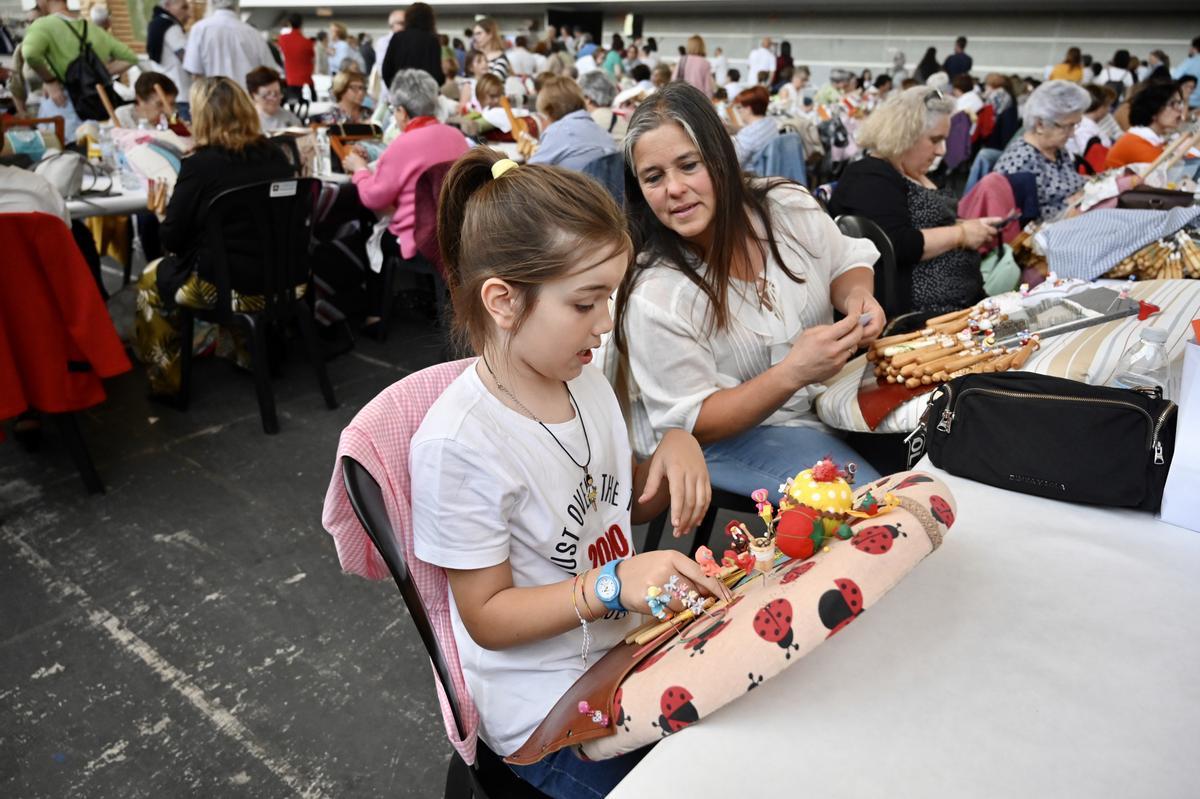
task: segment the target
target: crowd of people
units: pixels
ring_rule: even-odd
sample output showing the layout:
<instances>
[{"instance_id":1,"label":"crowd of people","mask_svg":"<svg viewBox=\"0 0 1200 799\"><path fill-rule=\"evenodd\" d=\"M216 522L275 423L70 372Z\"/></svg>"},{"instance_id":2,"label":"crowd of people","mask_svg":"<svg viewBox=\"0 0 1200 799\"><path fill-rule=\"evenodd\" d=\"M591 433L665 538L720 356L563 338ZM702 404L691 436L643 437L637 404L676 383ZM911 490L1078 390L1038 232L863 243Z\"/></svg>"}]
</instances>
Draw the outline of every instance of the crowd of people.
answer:
<instances>
[{"instance_id":1,"label":"crowd of people","mask_svg":"<svg viewBox=\"0 0 1200 799\"><path fill-rule=\"evenodd\" d=\"M602 563L567 580L540 552L564 552L559 512L579 490L594 491L593 474L620 486L570 539L646 519L669 507L678 534L697 524L713 485L740 494L786 482L799 465L827 456L857 463L861 482L878 476L870 464L817 420L812 404L821 387L889 322L875 292L876 245L841 233L833 215L864 215L887 232L901 279L901 311L936 312L969 306L984 296L979 253L1006 219L960 217L946 181L948 147L962 134L975 151L992 148L998 173L1029 175L1042 217L1061 214L1086 180L1083 164L1102 150L1101 169L1152 161L1200 107L1200 36L1185 62L1174 66L1160 49L1141 60L1120 49L1103 65L1074 49L1038 79L976 71L964 36L943 61L931 47L913 69L899 52L888 71L834 69L819 87L790 44L763 37L739 69L697 34L666 58L654 38L597 40L569 27L508 35L489 17L454 37L439 31L434 9L420 1L388 15L388 32L374 41L335 21L311 37L297 13L271 38L241 20L236 0L211 0L209 16L190 25L188 0L163 0L149 20L144 60L98 25L85 26L64 0L36 0L40 17L28 27L7 83L18 112L66 118L68 137L97 128L79 113L68 72L85 41L114 77L138 70L129 87L112 86L121 128L184 132L189 148L160 213L138 215L162 250L138 279L134 343L155 397L169 402L180 388L178 307L211 307L216 271L198 219L219 193L250 182L282 180L314 171L282 143L324 129L366 128L369 141L342 152L338 199L316 227L311 297L317 319L371 331L386 311L378 259L402 265L420 261L421 178L443 169L436 225L458 339L481 358L437 403L412 445L416 554L449 570L458 649L489 747L504 755L519 746L578 672L578 650L597 626L596 651L622 638L626 625L601 619L623 609L648 610L634 589L597 601ZM513 769L551 795L570 795L566 782L590 784L601 796L637 759L585 763L564 750L545 764ZM620 578L636 588L681 573L707 594L723 589L674 552L634 556L623 564ZM0 211L48 211L66 219L61 197L36 187L34 172L0 165ZM250 221L227 233L235 304L253 309L261 284ZM828 182L823 198L773 168L778 140L797 138L811 188ZM622 399L590 364L593 350L612 334L604 355ZM618 164L607 193L584 175L601 162Z\"/></svg>"}]
</instances>

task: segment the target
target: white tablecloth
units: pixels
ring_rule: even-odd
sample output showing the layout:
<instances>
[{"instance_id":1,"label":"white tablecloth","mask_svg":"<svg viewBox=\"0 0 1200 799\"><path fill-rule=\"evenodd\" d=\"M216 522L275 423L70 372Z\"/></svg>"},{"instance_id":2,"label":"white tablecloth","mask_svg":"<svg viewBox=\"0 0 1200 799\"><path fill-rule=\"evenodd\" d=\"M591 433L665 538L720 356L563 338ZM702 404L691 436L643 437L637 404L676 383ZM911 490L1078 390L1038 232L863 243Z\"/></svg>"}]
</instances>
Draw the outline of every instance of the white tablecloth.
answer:
<instances>
[{"instance_id":1,"label":"white tablecloth","mask_svg":"<svg viewBox=\"0 0 1200 799\"><path fill-rule=\"evenodd\" d=\"M919 467L945 478L958 501L959 519L942 547L851 626L793 667L698 723L660 742L610 796L755 797L1017 797L1194 797L1200 794L1200 759L1195 752L1200 715L1200 534L1156 521L1147 513L1076 506L1007 492L940 473L925 460Z\"/></svg>"},{"instance_id":2,"label":"white tablecloth","mask_svg":"<svg viewBox=\"0 0 1200 799\"><path fill-rule=\"evenodd\" d=\"M123 189L119 177L114 175L110 181L106 175L98 179L87 173L83 180L83 190L87 191L97 186L104 188L111 186L111 194L86 196L67 201L67 208L73 220L96 216L132 214L147 209L147 194L144 189L128 190Z\"/></svg>"}]
</instances>

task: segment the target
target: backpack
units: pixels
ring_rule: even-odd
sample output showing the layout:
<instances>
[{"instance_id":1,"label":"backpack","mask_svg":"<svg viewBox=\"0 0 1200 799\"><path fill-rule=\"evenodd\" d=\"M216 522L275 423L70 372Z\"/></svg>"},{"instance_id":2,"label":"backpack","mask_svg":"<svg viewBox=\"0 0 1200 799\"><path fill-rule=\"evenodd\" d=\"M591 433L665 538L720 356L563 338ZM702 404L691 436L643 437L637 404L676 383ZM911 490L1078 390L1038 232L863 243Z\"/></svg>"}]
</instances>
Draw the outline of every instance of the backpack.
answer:
<instances>
[{"instance_id":1,"label":"backpack","mask_svg":"<svg viewBox=\"0 0 1200 799\"><path fill-rule=\"evenodd\" d=\"M112 76L105 65L97 55L87 40L87 20L83 21L82 33L78 31L66 20L62 20L76 37L80 46L79 55L68 65L65 76L57 76L62 83L79 117L84 120L108 120L109 114L96 85L100 85L108 95L112 96Z\"/></svg>"}]
</instances>

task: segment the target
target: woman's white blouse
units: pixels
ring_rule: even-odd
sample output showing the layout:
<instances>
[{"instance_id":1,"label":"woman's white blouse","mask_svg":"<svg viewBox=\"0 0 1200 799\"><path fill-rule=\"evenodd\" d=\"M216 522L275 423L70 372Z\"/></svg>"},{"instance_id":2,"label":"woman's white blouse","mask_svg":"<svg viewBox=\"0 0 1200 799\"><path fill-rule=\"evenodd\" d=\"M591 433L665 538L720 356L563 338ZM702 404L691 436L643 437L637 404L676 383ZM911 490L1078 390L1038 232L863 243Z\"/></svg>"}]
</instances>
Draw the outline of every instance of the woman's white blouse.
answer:
<instances>
[{"instance_id":1,"label":"woman's white blouse","mask_svg":"<svg viewBox=\"0 0 1200 799\"><path fill-rule=\"evenodd\" d=\"M650 455L667 428L693 429L704 400L718 390L733 388L765 371L784 357L793 342L806 328L833 323L830 287L833 280L855 267L871 267L880 255L870 240L845 237L808 191L792 184L773 189L767 196L778 249L786 266L805 281L799 284L786 276L768 249L764 272L774 311L761 305L756 285L733 279L728 289L729 324L723 331L710 324L707 297L682 272L658 262L643 270L628 301L624 323L628 341L632 436L639 459ZM811 410L812 399L825 388L817 383L804 388L762 423L775 426L822 425ZM762 236L762 225L755 219L756 230Z\"/></svg>"}]
</instances>

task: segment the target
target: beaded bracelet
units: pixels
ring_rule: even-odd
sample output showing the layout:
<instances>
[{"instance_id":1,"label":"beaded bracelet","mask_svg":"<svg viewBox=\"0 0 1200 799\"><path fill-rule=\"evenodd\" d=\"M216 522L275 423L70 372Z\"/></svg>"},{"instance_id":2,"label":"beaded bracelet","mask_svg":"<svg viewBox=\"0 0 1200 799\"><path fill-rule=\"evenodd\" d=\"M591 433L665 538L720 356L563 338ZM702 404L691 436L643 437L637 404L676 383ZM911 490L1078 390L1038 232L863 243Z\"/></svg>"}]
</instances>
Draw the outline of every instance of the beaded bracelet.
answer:
<instances>
[{"instance_id":1,"label":"beaded bracelet","mask_svg":"<svg viewBox=\"0 0 1200 799\"><path fill-rule=\"evenodd\" d=\"M571 589L572 595L572 604L576 615L583 630L584 638L581 656L585 669L588 663L588 658L591 642L591 636L587 621L585 620L578 607L577 590L581 575L576 574L573 580Z\"/></svg>"}]
</instances>

